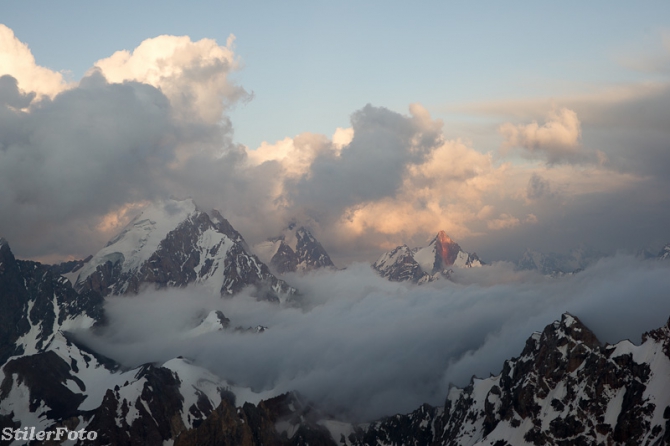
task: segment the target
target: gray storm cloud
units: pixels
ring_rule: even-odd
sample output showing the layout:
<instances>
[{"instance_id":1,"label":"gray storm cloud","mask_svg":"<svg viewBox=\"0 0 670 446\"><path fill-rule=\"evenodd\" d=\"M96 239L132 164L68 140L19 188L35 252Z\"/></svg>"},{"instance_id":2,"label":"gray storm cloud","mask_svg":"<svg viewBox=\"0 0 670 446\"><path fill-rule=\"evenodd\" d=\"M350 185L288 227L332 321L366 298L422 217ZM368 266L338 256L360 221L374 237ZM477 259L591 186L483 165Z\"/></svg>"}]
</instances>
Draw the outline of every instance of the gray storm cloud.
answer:
<instances>
[{"instance_id":1,"label":"gray storm cloud","mask_svg":"<svg viewBox=\"0 0 670 446\"><path fill-rule=\"evenodd\" d=\"M170 171L170 165L184 146L222 144L219 128L193 125L174 119L172 107L166 97L155 87L137 82L109 84L98 71L82 79L77 87L60 93L52 99L46 98L32 103L27 112L13 106L7 100L26 105L27 95L19 96L14 78L5 75L0 83L0 97L7 98L0 111L0 226L5 237L16 242L21 253L28 256L60 251L92 249L81 244L94 234L95 219L128 202L155 198L164 194L163 174Z\"/></svg>"},{"instance_id":2,"label":"gray storm cloud","mask_svg":"<svg viewBox=\"0 0 670 446\"><path fill-rule=\"evenodd\" d=\"M295 207L314 209L321 215L330 215L337 218L350 206L395 195L409 165L420 162L443 142L440 125L436 126L427 118L422 117L414 108L411 118L381 107L375 107L369 104L352 114L353 139L336 155L331 151L321 151L311 164L309 174L287 185L287 192Z\"/></svg>"},{"instance_id":3,"label":"gray storm cloud","mask_svg":"<svg viewBox=\"0 0 670 446\"><path fill-rule=\"evenodd\" d=\"M670 314L668 262L644 261L624 255L601 260L578 275L554 280L531 272L517 272L504 261L475 271L456 270L455 283L443 281L419 287L387 282L376 275L367 264L355 264L346 270L287 277L304 295L301 309L257 302L245 295L223 300L196 289L151 292L135 297L110 299L106 305L111 324L101 336L79 334L80 338L95 349L130 366L152 361L164 361L179 355L187 356L233 383L260 391L299 391L336 416L364 420L415 409L420 403L443 404L449 384L466 385L473 373L482 378L500 371L504 360L518 355L530 334L556 319L566 310L579 317L606 343L628 338L637 343L642 332L661 326ZM186 340L180 333L197 323L198 317L211 309L221 309L235 326L268 325L269 330L261 334L217 332Z\"/></svg>"}]
</instances>

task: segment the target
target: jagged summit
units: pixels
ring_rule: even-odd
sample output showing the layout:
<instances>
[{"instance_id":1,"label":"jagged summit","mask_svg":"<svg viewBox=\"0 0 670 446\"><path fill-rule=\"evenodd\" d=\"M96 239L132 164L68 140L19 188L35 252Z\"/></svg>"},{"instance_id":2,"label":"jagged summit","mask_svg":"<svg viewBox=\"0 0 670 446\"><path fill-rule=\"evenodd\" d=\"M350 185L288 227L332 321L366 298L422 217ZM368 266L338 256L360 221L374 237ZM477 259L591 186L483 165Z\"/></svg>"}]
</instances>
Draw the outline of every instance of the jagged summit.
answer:
<instances>
[{"instance_id":1,"label":"jagged summit","mask_svg":"<svg viewBox=\"0 0 670 446\"><path fill-rule=\"evenodd\" d=\"M444 275L448 276L450 267L465 268L480 266L484 264L475 253L471 254L466 252L443 231L439 231L427 247L410 249L405 244L385 253L372 265L382 276L394 281L410 281L416 283L423 283L432 281Z\"/></svg>"},{"instance_id":2,"label":"jagged summit","mask_svg":"<svg viewBox=\"0 0 670 446\"><path fill-rule=\"evenodd\" d=\"M151 203L102 249L97 253L77 272L68 275L77 290L93 289L104 295L137 293L144 286L153 284L156 288L173 287L183 287L192 283L202 284L223 295L233 295L247 286L256 286L258 297L273 300L282 300L296 292L291 287L271 274L267 266L250 252L243 238L218 211L204 212L198 209L193 200L176 201L170 199Z\"/></svg>"},{"instance_id":3,"label":"jagged summit","mask_svg":"<svg viewBox=\"0 0 670 446\"><path fill-rule=\"evenodd\" d=\"M320 268L334 268L334 264L326 251L313 235L310 230L303 226L299 226L293 221L279 236L269 239L254 246L254 250L262 260L280 274L299 271L308 271Z\"/></svg>"},{"instance_id":4,"label":"jagged summit","mask_svg":"<svg viewBox=\"0 0 670 446\"><path fill-rule=\"evenodd\" d=\"M667 243L659 253L657 257L661 260L665 260L670 259L670 243ZM0 243L1 245L1 240Z\"/></svg>"},{"instance_id":5,"label":"jagged summit","mask_svg":"<svg viewBox=\"0 0 670 446\"><path fill-rule=\"evenodd\" d=\"M561 318L530 336L520 356L506 361L499 375L483 379L473 378L466 388L451 387L443 408L435 408L425 405L408 415L397 415L364 426L347 439L347 445L358 446L377 444L484 445L562 445L639 444L660 445L670 443L670 395L667 391L670 373L670 328L666 325L645 335L640 346L624 341L611 345L602 345L594 334L575 316L565 312Z\"/></svg>"}]
</instances>

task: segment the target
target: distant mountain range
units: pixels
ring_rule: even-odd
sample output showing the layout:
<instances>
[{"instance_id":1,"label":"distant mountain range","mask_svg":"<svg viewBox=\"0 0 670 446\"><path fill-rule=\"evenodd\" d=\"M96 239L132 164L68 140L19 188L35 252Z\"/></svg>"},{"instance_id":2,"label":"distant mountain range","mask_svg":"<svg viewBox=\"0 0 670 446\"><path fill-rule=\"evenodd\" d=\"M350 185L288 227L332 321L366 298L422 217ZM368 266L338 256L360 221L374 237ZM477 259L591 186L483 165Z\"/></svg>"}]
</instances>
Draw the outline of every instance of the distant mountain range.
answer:
<instances>
[{"instance_id":1,"label":"distant mountain range","mask_svg":"<svg viewBox=\"0 0 670 446\"><path fill-rule=\"evenodd\" d=\"M420 247L411 249L405 245L401 245L381 255L377 261L373 263L373 267L381 276L393 281L406 281L418 284L425 283L444 277L448 278L452 268L465 268L478 267L484 264L475 253L471 254L466 252L443 231L440 231L427 247Z\"/></svg>"},{"instance_id":2,"label":"distant mountain range","mask_svg":"<svg viewBox=\"0 0 670 446\"><path fill-rule=\"evenodd\" d=\"M309 271L321 268L334 268L334 264L326 251L307 228L291 223L279 236L271 238L252 247L259 257L259 258L279 274L283 274L288 272Z\"/></svg>"},{"instance_id":3,"label":"distant mountain range","mask_svg":"<svg viewBox=\"0 0 670 446\"><path fill-rule=\"evenodd\" d=\"M474 379L463 389L451 388L442 407L422 406L414 411L363 424L335 420L295 392L269 397L257 404L239 401L239 395L251 393L180 356L159 364L146 364L130 370L77 342L72 332L97 331L107 324L104 302L116 295L131 296L145 289L183 288L195 284L228 298L249 287L257 299L290 304L298 291L276 275L335 267L326 251L307 228L290 224L280 235L249 248L241 235L216 211L203 212L193 202L168 200L151 204L101 250L90 258L51 266L15 258L7 241L0 238L0 432L20 432L17 437L0 444L41 444L22 437L26 427L96 431L100 435L94 440L76 440L66 444L95 445L416 445L577 445L670 444L670 324L645 334L639 347L625 340L615 345L602 344L578 318L569 314L529 337L520 356L506 361L499 376ZM420 284L448 277L454 269L484 266L476 254L467 253L441 230L426 247L412 248L402 245L382 255L372 267L387 280ZM250 336L272 336L272 328L242 326L218 310L203 314L180 335L191 338L218 332ZM552 275L574 273L596 257L584 252L559 257L527 251L517 267ZM670 243L655 258L670 259Z\"/></svg>"}]
</instances>

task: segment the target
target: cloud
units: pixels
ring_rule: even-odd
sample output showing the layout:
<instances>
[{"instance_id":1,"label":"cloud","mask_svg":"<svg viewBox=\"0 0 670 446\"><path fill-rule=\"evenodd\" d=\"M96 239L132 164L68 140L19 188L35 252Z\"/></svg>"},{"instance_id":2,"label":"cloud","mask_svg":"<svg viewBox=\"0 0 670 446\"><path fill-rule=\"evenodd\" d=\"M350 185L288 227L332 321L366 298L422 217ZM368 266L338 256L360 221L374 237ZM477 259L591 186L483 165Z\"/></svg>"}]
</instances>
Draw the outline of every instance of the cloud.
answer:
<instances>
[{"instance_id":1,"label":"cloud","mask_svg":"<svg viewBox=\"0 0 670 446\"><path fill-rule=\"evenodd\" d=\"M136 297L111 299L106 303L111 325L102 336L80 338L101 352L132 366L149 361L164 361L178 355L189 357L235 384L274 394L296 389L335 415L362 420L414 410L423 402L442 405L450 383L465 386L473 373L483 378L500 371L504 360L519 355L527 338L568 311L582 319L602 341L613 342L628 338L638 343L641 333L662 325L670 312L667 290L670 285L667 263L642 261L628 256L605 258L576 276L553 279L528 271L515 271L512 264L501 262L471 270L455 270L454 282L442 281L419 287L382 280L365 264L355 264L340 272L323 271L289 277L303 292L303 308L285 307L257 301L245 295L223 300L196 288L147 293ZM266 325L270 329L261 335L217 332L189 340L181 335L209 310L221 309L234 326Z\"/></svg>"},{"instance_id":2,"label":"cloud","mask_svg":"<svg viewBox=\"0 0 670 446\"><path fill-rule=\"evenodd\" d=\"M407 114L369 105L351 114L351 127L336 129L332 137L308 132L251 150L235 142L227 111L235 102L250 98L229 76L241 65L230 38L224 46L208 39L192 42L188 37L160 36L99 61L80 82L61 86L48 95L23 85L29 71L44 74L26 47L4 28L17 48L14 59L32 61L25 70L0 78L0 233L11 241L19 256L51 261L70 256L83 257L98 250L145 202L159 197L192 198L203 208L218 208L251 243L276 235L290 220L308 224L338 264L377 258L382 251L403 243L420 247L439 230L445 230L467 250L476 251L486 259L512 258L528 246L539 249L551 240L552 248L573 246L576 240L599 240L599 249L611 253L623 243L651 246L665 240L666 227L659 222L642 235L632 234L618 214L622 204L612 205L614 195L646 198L627 201L625 209L645 221L661 222L668 204L667 100L669 88L626 89L626 94L572 103L554 111L545 124L508 125L514 139L532 149L523 149L529 159L506 158L462 139L444 139L444 123L418 104L411 105ZM519 114L526 123L533 115Z\"/></svg>"},{"instance_id":3,"label":"cloud","mask_svg":"<svg viewBox=\"0 0 670 446\"><path fill-rule=\"evenodd\" d=\"M520 225L520 220L517 218L507 214L501 214L496 218L488 221L487 225L489 229L497 230L501 229L510 228Z\"/></svg>"},{"instance_id":4,"label":"cloud","mask_svg":"<svg viewBox=\"0 0 670 446\"><path fill-rule=\"evenodd\" d=\"M35 65L29 49L15 38L8 28L1 27L0 36L12 45L3 46L3 57L13 57L14 64L1 65L20 77L7 74L0 77L0 233L11 241L22 257L36 257L46 260L71 255L84 256L100 248L132 214L124 211L149 200L176 194L182 198L202 192L204 205L210 204L206 197L219 193L222 184L233 190L235 183L251 181L251 176L241 177L235 173L235 167L244 163L246 153L231 142L232 128L224 113L225 108L244 95L244 91L228 81L228 74L238 63L232 51L232 38L226 47L219 47L210 39L192 43L188 37L163 36L143 42L136 52L121 52L101 62L76 84L65 86L54 73Z\"/></svg>"},{"instance_id":5,"label":"cloud","mask_svg":"<svg viewBox=\"0 0 670 446\"><path fill-rule=\"evenodd\" d=\"M553 194L552 193L549 181L546 180L534 172L529 180L526 189L526 197L530 200L536 200L549 197Z\"/></svg>"},{"instance_id":6,"label":"cloud","mask_svg":"<svg viewBox=\"0 0 670 446\"><path fill-rule=\"evenodd\" d=\"M47 68L37 65L28 45L19 40L11 29L0 23L0 75L9 75L16 79L20 89L28 93L34 92L38 98L45 96L52 97L68 87L61 73L55 72Z\"/></svg>"},{"instance_id":7,"label":"cloud","mask_svg":"<svg viewBox=\"0 0 670 446\"><path fill-rule=\"evenodd\" d=\"M338 154L331 152L321 152L311 164L309 174L287 186L291 202L320 211L326 205L333 215L339 215L348 207L394 195L401 184L408 165L422 161L429 154L442 142L441 123L432 121L425 110L419 105L410 106L410 117L406 117L382 107L367 106L352 115L353 137L348 145L344 146Z\"/></svg>"},{"instance_id":8,"label":"cloud","mask_svg":"<svg viewBox=\"0 0 670 446\"><path fill-rule=\"evenodd\" d=\"M566 108L562 108L550 112L545 123L541 125L536 122L525 124L515 125L511 123L504 123L499 127L499 131L505 139L502 147L504 152L512 148L517 147L525 149L532 154L541 154L547 157L548 163L555 163L572 159L579 154L581 134L581 124L575 112Z\"/></svg>"},{"instance_id":9,"label":"cloud","mask_svg":"<svg viewBox=\"0 0 670 446\"><path fill-rule=\"evenodd\" d=\"M248 152L248 158L252 166L257 166L263 163L274 161L280 164L287 178L291 178L297 180L305 176L309 176L311 167L314 162L319 156L330 157L339 155L339 151L336 145L332 142L324 135L309 133L304 133L292 138L286 138L273 144L264 142L256 149Z\"/></svg>"},{"instance_id":10,"label":"cloud","mask_svg":"<svg viewBox=\"0 0 670 446\"><path fill-rule=\"evenodd\" d=\"M35 96L35 92L25 93L18 88L18 81L13 77L9 75L0 76L0 105L7 106L16 109L23 109L29 106Z\"/></svg>"},{"instance_id":11,"label":"cloud","mask_svg":"<svg viewBox=\"0 0 670 446\"><path fill-rule=\"evenodd\" d=\"M243 88L232 83L229 78L230 73L239 68L239 62L234 53L233 48L235 37L231 33L224 47L219 45L213 39L204 39L194 42L187 36L174 36L164 35L145 40L131 52L126 50L118 51L109 57L98 61L94 64L110 82L119 83L130 80L154 86L169 98L172 105L180 114L180 119L190 119L192 114L207 123L214 124L222 119L225 108L243 98L249 98L249 94Z\"/></svg>"},{"instance_id":12,"label":"cloud","mask_svg":"<svg viewBox=\"0 0 670 446\"><path fill-rule=\"evenodd\" d=\"M165 168L173 159L176 146L182 138L179 129L172 118L170 103L155 87L136 83L110 84L98 73L82 80L78 87L62 92L49 101L42 101L25 113L8 107L1 110L0 129L0 226L8 237L32 241L33 249L73 230L68 224L81 217L92 216L128 202L154 196L157 192L154 182L157 170ZM2 92L12 91L11 82L1 82ZM71 243L78 235L71 234L64 237Z\"/></svg>"}]
</instances>

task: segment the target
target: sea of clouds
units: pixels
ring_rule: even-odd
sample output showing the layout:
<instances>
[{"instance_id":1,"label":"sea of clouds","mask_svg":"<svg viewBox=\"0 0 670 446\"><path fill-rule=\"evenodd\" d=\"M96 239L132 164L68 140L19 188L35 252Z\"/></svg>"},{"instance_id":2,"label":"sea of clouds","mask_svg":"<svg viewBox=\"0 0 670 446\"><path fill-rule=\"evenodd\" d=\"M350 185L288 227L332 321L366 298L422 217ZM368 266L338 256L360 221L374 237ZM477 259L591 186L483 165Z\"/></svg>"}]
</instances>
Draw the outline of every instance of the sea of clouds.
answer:
<instances>
[{"instance_id":1,"label":"sea of clouds","mask_svg":"<svg viewBox=\"0 0 670 446\"><path fill-rule=\"evenodd\" d=\"M443 280L422 286L388 282L375 274L368 264L356 263L341 271L319 271L304 275L289 275L286 279L300 290L299 304L283 305L257 301L245 293L231 298L219 298L197 287L145 292L137 296L109 298L105 307L111 323L101 334L79 333L80 338L92 348L131 367L150 362L162 362L180 355L191 359L234 384L273 394L296 390L335 416L358 421L415 410L421 403L443 404L450 385L465 386L473 375L484 377L499 373L505 360L519 355L528 337L568 312L580 318L604 342L614 343L626 338L638 343L643 332L662 326L670 315L670 278L668 263L620 255L603 259L576 275L552 279L529 271L515 271L512 264L503 261L478 269L455 271L454 282ZM242 333L229 330L212 332L194 338L183 335L212 310L221 310L231 321L231 327L268 326L264 333Z\"/></svg>"}]
</instances>

